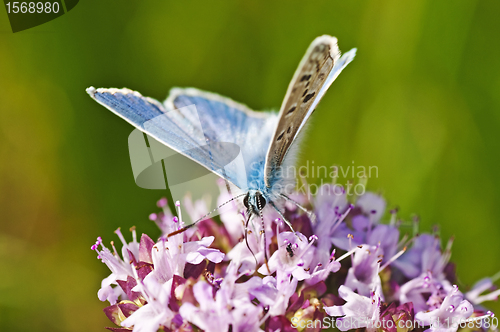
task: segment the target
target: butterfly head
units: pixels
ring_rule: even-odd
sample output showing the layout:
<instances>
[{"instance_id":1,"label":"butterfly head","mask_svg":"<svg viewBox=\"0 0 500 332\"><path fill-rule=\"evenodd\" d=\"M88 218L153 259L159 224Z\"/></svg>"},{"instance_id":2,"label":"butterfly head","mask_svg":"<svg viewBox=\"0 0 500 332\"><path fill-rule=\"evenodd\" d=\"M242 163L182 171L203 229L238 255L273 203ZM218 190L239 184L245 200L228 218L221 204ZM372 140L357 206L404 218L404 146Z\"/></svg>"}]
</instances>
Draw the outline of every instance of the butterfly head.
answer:
<instances>
[{"instance_id":1,"label":"butterfly head","mask_svg":"<svg viewBox=\"0 0 500 332\"><path fill-rule=\"evenodd\" d=\"M243 200L244 205L249 212L259 215L265 206L267 202L267 201L264 195L260 191L256 190L250 190L246 195Z\"/></svg>"}]
</instances>

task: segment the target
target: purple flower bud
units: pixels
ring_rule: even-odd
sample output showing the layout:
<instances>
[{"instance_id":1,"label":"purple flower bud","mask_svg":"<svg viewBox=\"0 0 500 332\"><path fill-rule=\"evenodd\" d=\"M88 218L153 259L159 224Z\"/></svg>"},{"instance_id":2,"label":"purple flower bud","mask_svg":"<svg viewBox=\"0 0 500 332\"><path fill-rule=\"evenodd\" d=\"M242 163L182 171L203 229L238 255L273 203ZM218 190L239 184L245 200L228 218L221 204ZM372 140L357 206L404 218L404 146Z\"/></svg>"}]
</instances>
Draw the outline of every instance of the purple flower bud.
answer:
<instances>
[{"instance_id":1,"label":"purple flower bud","mask_svg":"<svg viewBox=\"0 0 500 332\"><path fill-rule=\"evenodd\" d=\"M157 206L160 208L165 208L163 207L167 206L168 200L167 202L167 198L164 197L162 198L157 202Z\"/></svg>"}]
</instances>

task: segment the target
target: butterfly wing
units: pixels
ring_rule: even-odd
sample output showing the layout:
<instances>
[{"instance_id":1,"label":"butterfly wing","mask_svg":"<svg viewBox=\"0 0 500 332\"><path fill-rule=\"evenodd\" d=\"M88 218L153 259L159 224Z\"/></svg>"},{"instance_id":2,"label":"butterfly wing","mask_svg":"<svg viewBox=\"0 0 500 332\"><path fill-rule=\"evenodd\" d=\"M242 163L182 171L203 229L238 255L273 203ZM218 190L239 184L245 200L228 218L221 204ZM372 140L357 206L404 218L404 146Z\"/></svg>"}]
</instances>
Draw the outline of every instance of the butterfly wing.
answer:
<instances>
[{"instance_id":1,"label":"butterfly wing","mask_svg":"<svg viewBox=\"0 0 500 332\"><path fill-rule=\"evenodd\" d=\"M317 38L312 42L300 63L290 83L279 113L279 121L266 156L265 167L265 176L264 180L267 187L271 186L273 174L281 165L290 147L305 123L314 110L328 88L347 64L351 62L355 55L356 49L352 49L341 57L336 38L325 35Z\"/></svg>"},{"instance_id":2,"label":"butterfly wing","mask_svg":"<svg viewBox=\"0 0 500 332\"><path fill-rule=\"evenodd\" d=\"M276 117L268 113L255 112L243 105L217 95L190 88L186 89L173 88L164 104L128 89L96 89L92 87L86 90L92 98L139 129L175 151L184 155L240 188L245 190L248 186L248 182L244 168L247 160L253 160L257 157L253 149L248 148L247 140L255 140L255 145L262 144L260 151L265 150L264 146L268 146L272 135L272 130L268 130L269 134L265 137L256 137L260 128L276 126ZM233 160L237 156L241 156L244 161L237 162ZM262 159L266 156L262 153Z\"/></svg>"},{"instance_id":3,"label":"butterfly wing","mask_svg":"<svg viewBox=\"0 0 500 332\"><path fill-rule=\"evenodd\" d=\"M276 113L256 112L243 105L225 97L191 88L184 89L174 88L165 102L167 108L181 109L191 104L196 105L201 127L206 138L212 142L230 142L236 144L241 150L241 159L239 163L234 163L225 168L225 173L240 189L247 190L261 187L260 181L263 185L263 174L260 170L263 166L266 154L266 149L269 145L277 123L278 117ZM224 155L227 151L222 148L211 150Z\"/></svg>"}]
</instances>

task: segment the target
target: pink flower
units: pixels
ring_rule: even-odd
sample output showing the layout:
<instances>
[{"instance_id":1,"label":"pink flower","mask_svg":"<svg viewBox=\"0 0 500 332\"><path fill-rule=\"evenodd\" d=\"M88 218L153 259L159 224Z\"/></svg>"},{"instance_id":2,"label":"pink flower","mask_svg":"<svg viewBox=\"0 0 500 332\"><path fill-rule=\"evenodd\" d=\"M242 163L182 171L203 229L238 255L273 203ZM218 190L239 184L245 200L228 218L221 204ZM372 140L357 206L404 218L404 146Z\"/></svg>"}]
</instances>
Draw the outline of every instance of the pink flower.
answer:
<instances>
[{"instance_id":1,"label":"pink flower","mask_svg":"<svg viewBox=\"0 0 500 332\"><path fill-rule=\"evenodd\" d=\"M171 321L175 314L168 306L170 299L172 284L172 279L162 284L150 274L143 281L133 288L133 290L141 293L147 301L147 303L134 312L120 324L125 327L133 327L134 332L155 332L162 326L170 327Z\"/></svg>"},{"instance_id":2,"label":"pink flower","mask_svg":"<svg viewBox=\"0 0 500 332\"><path fill-rule=\"evenodd\" d=\"M339 296L347 302L343 306L338 306L324 307L324 309L328 315L337 317L342 315L342 317L336 319L336 325L339 330L344 331L366 327L369 330L377 330L373 327L379 322L381 301L380 297L372 293L370 297L360 295L353 292L349 287L342 285L339 289Z\"/></svg>"},{"instance_id":3,"label":"pink flower","mask_svg":"<svg viewBox=\"0 0 500 332\"><path fill-rule=\"evenodd\" d=\"M444 269L450 258L451 240L449 243L447 248L444 253L441 250L440 239L430 234L422 234L415 239L411 249L401 256L394 264L406 277L411 278L417 277L423 273L431 272L434 277L440 279L444 278Z\"/></svg>"},{"instance_id":4,"label":"pink flower","mask_svg":"<svg viewBox=\"0 0 500 332\"><path fill-rule=\"evenodd\" d=\"M500 273L497 273L497 275L491 278L485 278L480 280L475 284L473 286L470 291L465 294L466 299L476 305L486 301L492 301L497 300L500 294L500 290L492 283L500 277ZM486 291L490 291L490 293L485 293Z\"/></svg>"},{"instance_id":5,"label":"pink flower","mask_svg":"<svg viewBox=\"0 0 500 332\"><path fill-rule=\"evenodd\" d=\"M278 241L278 249L273 253L268 263L271 274L279 270L280 274L288 274L300 281L310 277L309 271L311 262L314 254L314 249L312 246L314 239L309 240L301 233L283 232L277 235ZM264 265L259 268L259 273L266 275L268 274L267 267Z\"/></svg>"},{"instance_id":6,"label":"pink flower","mask_svg":"<svg viewBox=\"0 0 500 332\"><path fill-rule=\"evenodd\" d=\"M458 286L453 286L444 299L439 307L431 311L426 312L422 311L417 313L415 319L425 325L431 327L425 331L434 332L453 332L457 331L459 324L472 315L474 310L472 304L466 300L463 300L463 295L458 290Z\"/></svg>"},{"instance_id":7,"label":"pink flower","mask_svg":"<svg viewBox=\"0 0 500 332\"><path fill-rule=\"evenodd\" d=\"M373 292L377 292L383 301L383 296L381 292L381 280L379 276L380 262L382 261L383 253L379 246L374 246L362 245L355 250L352 262L352 266L349 270L346 279L345 286L349 287L352 291L357 291L359 295L368 296Z\"/></svg>"},{"instance_id":8,"label":"pink flower","mask_svg":"<svg viewBox=\"0 0 500 332\"><path fill-rule=\"evenodd\" d=\"M132 241L128 242L119 230L115 231L122 242L121 254L112 246L112 251L105 247L100 239L91 247L112 272L102 283L97 297L111 304L104 310L109 319L120 327L115 331L155 332L159 330L180 332L198 330L219 332L228 331L293 331L291 319L316 325L326 314L337 317L335 326L342 331L363 328L370 332L382 329L389 332L397 332L396 323L412 323L413 317L430 332L456 332L456 320L479 321L492 316L481 307L472 308L484 301L495 299L500 293L493 284L497 277L478 282L464 297L447 278L451 278L446 269L451 253L451 240L443 251L437 237L426 233L414 239L411 249L405 252L406 235L400 243L398 226L394 214L389 224L380 223L386 204L380 196L368 193L359 198L355 207L347 201L346 193L339 186L325 185L313 200L294 193L293 199L314 209L318 218L289 202L280 206L296 232L290 231L271 209L263 210L263 220L254 217L245 230L245 216L239 201L221 212L222 225L208 220L175 235L168 235L185 227L180 210L175 218L162 198L158 203L163 212L151 214L150 219L156 222L163 232L157 243L143 233L138 242L136 231L132 228ZM187 212L191 217L206 213L203 201L192 202L188 196L184 201ZM222 185L220 202L230 198ZM342 268L343 260L351 256L351 264ZM335 252L339 250L348 250L335 260ZM337 288L340 299L331 292ZM269 259L266 265L264 252L268 253ZM244 231L248 232L245 242ZM402 332L411 331L405 327ZM265 230L261 232L263 222Z\"/></svg>"}]
</instances>

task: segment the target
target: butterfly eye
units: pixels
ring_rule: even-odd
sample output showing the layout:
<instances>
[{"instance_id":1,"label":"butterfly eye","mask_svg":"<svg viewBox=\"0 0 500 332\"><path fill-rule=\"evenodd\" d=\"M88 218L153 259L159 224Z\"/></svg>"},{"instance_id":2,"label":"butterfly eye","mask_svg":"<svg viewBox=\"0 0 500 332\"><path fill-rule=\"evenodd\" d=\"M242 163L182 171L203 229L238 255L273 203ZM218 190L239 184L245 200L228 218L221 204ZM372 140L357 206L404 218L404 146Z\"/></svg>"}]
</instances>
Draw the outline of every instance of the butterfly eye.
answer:
<instances>
[{"instance_id":1,"label":"butterfly eye","mask_svg":"<svg viewBox=\"0 0 500 332\"><path fill-rule=\"evenodd\" d=\"M265 198L264 197L261 193L257 192L255 195L256 203L259 210L261 210L265 207L266 203L267 203Z\"/></svg>"},{"instance_id":2,"label":"butterfly eye","mask_svg":"<svg viewBox=\"0 0 500 332\"><path fill-rule=\"evenodd\" d=\"M245 208L249 209L249 203L248 205L249 198L249 194L248 194L244 197L243 201L243 205L244 203Z\"/></svg>"}]
</instances>

